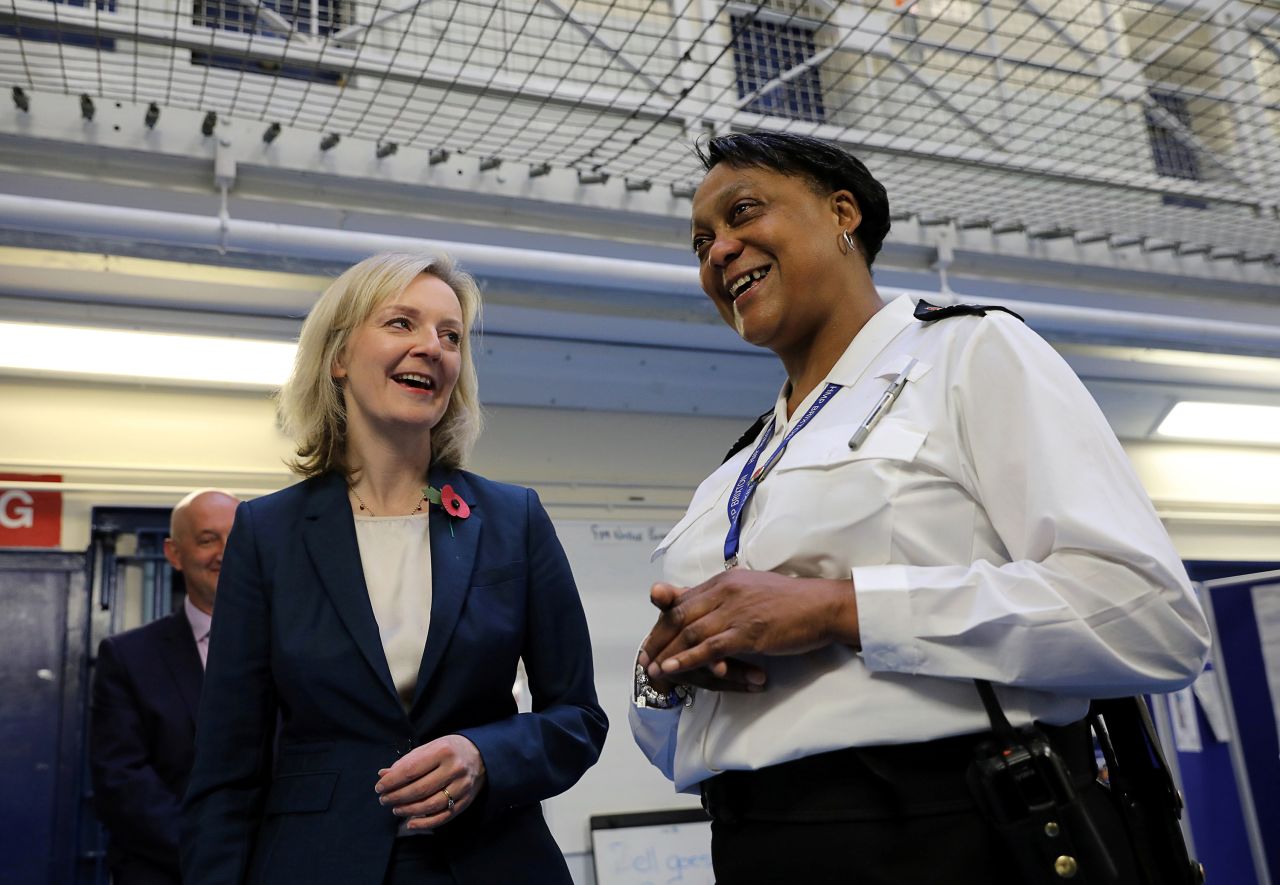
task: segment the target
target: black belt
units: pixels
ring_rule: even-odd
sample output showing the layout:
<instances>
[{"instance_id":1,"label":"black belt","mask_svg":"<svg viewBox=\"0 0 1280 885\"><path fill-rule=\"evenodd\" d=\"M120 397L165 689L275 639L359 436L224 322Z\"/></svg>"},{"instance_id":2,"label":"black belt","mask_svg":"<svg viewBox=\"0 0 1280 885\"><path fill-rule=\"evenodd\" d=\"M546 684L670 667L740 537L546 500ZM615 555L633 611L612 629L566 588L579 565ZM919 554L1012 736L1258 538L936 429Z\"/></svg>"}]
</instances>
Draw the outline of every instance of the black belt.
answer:
<instances>
[{"instance_id":1,"label":"black belt","mask_svg":"<svg viewBox=\"0 0 1280 885\"><path fill-rule=\"evenodd\" d=\"M977 744L991 737L989 731L919 743L852 748L815 755L751 771L726 771L701 783L702 805L715 820L729 824L741 820L780 822L863 821L923 816L977 809L965 778ZM1091 734L1085 720L1065 726L1038 726L1062 758L1078 790L1096 778L1096 765Z\"/></svg>"}]
</instances>

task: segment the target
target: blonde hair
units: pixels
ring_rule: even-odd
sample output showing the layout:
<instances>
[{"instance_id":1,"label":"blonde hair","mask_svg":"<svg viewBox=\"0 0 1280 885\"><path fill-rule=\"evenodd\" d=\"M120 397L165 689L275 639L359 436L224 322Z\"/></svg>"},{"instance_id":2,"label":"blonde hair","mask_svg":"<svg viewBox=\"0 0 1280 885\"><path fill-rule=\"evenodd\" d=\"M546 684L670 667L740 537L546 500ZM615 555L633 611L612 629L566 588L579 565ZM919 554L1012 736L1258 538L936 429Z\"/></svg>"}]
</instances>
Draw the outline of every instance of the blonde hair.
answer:
<instances>
[{"instance_id":1,"label":"blonde hair","mask_svg":"<svg viewBox=\"0 0 1280 885\"><path fill-rule=\"evenodd\" d=\"M431 462L454 468L462 468L482 427L477 378L472 354L471 332L481 312L481 295L473 276L457 268L452 259L441 253L385 252L366 258L343 273L325 290L303 323L291 375L277 394L277 410L282 429L296 442L296 457L288 464L293 471L308 478L333 470L349 474L350 466L346 460L346 415L341 386L331 373L337 357L341 354L352 334L379 306L400 293L422 273L433 275L447 284L458 297L463 317L460 373L444 415L431 433Z\"/></svg>"}]
</instances>

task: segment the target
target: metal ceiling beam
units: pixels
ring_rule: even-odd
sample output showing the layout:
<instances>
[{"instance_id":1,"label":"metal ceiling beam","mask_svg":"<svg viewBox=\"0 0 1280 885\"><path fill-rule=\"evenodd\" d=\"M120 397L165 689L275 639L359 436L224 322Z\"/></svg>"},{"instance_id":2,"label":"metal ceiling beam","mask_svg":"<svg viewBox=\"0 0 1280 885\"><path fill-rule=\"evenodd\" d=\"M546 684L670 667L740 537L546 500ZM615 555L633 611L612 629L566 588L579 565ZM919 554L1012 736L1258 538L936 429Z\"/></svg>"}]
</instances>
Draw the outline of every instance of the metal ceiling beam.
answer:
<instances>
[{"instance_id":1,"label":"metal ceiling beam","mask_svg":"<svg viewBox=\"0 0 1280 885\"><path fill-rule=\"evenodd\" d=\"M583 36L591 44L602 50L624 68L633 74L652 90L661 94L667 94L658 83L639 66L606 40L599 35L599 24L594 29L588 26L557 0L534 0L550 8Z\"/></svg>"},{"instance_id":2,"label":"metal ceiling beam","mask_svg":"<svg viewBox=\"0 0 1280 885\"><path fill-rule=\"evenodd\" d=\"M696 92L698 99L705 104L710 104L709 86L695 75L698 66L707 67L711 62L705 42L700 39L697 25L690 11L698 0L668 0L670 14L675 25L671 37L678 61L676 71L682 85L682 93Z\"/></svg>"},{"instance_id":3,"label":"metal ceiling beam","mask_svg":"<svg viewBox=\"0 0 1280 885\"><path fill-rule=\"evenodd\" d=\"M1280 17L1274 12L1266 12L1254 5L1238 2L1222 2L1222 0L1160 0L1160 5L1180 11L1194 10L1209 18L1229 12L1237 23L1243 22L1255 27L1276 27L1280 22Z\"/></svg>"},{"instance_id":4,"label":"metal ceiling beam","mask_svg":"<svg viewBox=\"0 0 1280 885\"><path fill-rule=\"evenodd\" d=\"M1235 98L1224 96L1219 89L1212 90L1192 88L1186 85L1163 80L1152 79L1147 81L1148 86L1158 90L1190 99L1200 99L1226 105L1241 107L1251 110L1263 109L1280 112L1280 102L1268 102L1258 93L1257 100L1250 99L1245 101Z\"/></svg>"},{"instance_id":5,"label":"metal ceiling beam","mask_svg":"<svg viewBox=\"0 0 1280 885\"><path fill-rule=\"evenodd\" d=\"M1213 25L1212 38L1217 57L1217 67L1221 80L1238 77L1245 101L1228 103L1240 144L1239 154L1247 164L1251 182L1256 188L1269 192L1272 204L1280 204L1280 166L1274 161L1280 154L1280 145L1265 114L1258 113L1257 108L1266 106L1261 81L1260 51L1254 46L1249 31L1226 27L1220 22ZM1236 67L1242 57L1246 61L1242 66ZM1262 39L1264 45L1270 42Z\"/></svg>"},{"instance_id":6,"label":"metal ceiling beam","mask_svg":"<svg viewBox=\"0 0 1280 885\"><path fill-rule=\"evenodd\" d=\"M1128 102L1139 101L1146 90L1144 69L1132 59L1133 52L1122 10L1123 6L1122 0L1094 0L1101 13L1101 29L1106 38L1103 50L1095 59L1099 74L1102 97Z\"/></svg>"},{"instance_id":7,"label":"metal ceiling beam","mask_svg":"<svg viewBox=\"0 0 1280 885\"><path fill-rule=\"evenodd\" d=\"M1001 43L990 0L983 0L983 25L985 32L985 41L990 50L992 64L996 78L996 86L1000 101L997 113L1006 126L1010 121L1010 114L1009 110L1011 98L1007 80L1008 76L1006 68L1005 48Z\"/></svg>"},{"instance_id":8,"label":"metal ceiling beam","mask_svg":"<svg viewBox=\"0 0 1280 885\"><path fill-rule=\"evenodd\" d=\"M717 135L727 134L730 130L731 109L725 108L729 113L712 116L709 111L717 109L726 96L736 94L735 76L732 63L721 63L722 59L728 57L728 48L720 45L709 36L718 33L718 23L722 15L734 11L733 1L723 3L719 0L696 0L696 12L694 18L700 28L698 43L702 47L705 61L698 72L698 80L702 85L696 102L686 99L687 114L701 126L704 132L695 134L713 133ZM732 31L731 21L726 20L725 27Z\"/></svg>"},{"instance_id":9,"label":"metal ceiling beam","mask_svg":"<svg viewBox=\"0 0 1280 885\"><path fill-rule=\"evenodd\" d=\"M1072 50L1091 60L1097 60L1098 53L1088 47L1065 28L1041 10L1036 0L1019 0L1019 5L1038 20L1045 27L1052 32L1059 41L1066 44Z\"/></svg>"},{"instance_id":10,"label":"metal ceiling beam","mask_svg":"<svg viewBox=\"0 0 1280 885\"><path fill-rule=\"evenodd\" d=\"M1150 66L1160 59L1189 36L1207 23L1203 20L1196 20L1188 23L1175 35L1167 40L1162 48L1158 48L1151 54L1139 56L1135 55L1134 60L1145 66Z\"/></svg>"},{"instance_id":11,"label":"metal ceiling beam","mask_svg":"<svg viewBox=\"0 0 1280 885\"><path fill-rule=\"evenodd\" d=\"M1114 28L1111 18L1113 11L1110 4L1104 2L1099 5L1103 16L1103 30L1108 36L1108 43L1102 52L1094 51L1042 11L1035 0L1019 0L1020 5L1033 15L1061 41L1074 51L1088 59L1104 85L1104 94L1128 101L1139 100L1146 90L1142 85L1143 71L1134 58L1125 58L1115 47Z\"/></svg>"},{"instance_id":12,"label":"metal ceiling beam","mask_svg":"<svg viewBox=\"0 0 1280 885\"><path fill-rule=\"evenodd\" d=\"M353 24L331 35L331 39L336 42L349 42L354 37L366 31L381 28L391 21L403 15L416 12L419 8L431 5L436 0L410 0L412 1L393 9L384 12L374 17L370 22L363 24Z\"/></svg>"},{"instance_id":13,"label":"metal ceiling beam","mask_svg":"<svg viewBox=\"0 0 1280 885\"><path fill-rule=\"evenodd\" d=\"M1060 62L1045 62L1013 54L1004 49L1000 51L971 48L961 49L914 35L896 34L888 34L889 39L910 44L934 52L942 51L994 62L1003 62L1066 75L1098 78L1102 76L1094 64L1080 66L1064 64Z\"/></svg>"},{"instance_id":14,"label":"metal ceiling beam","mask_svg":"<svg viewBox=\"0 0 1280 885\"><path fill-rule=\"evenodd\" d=\"M1280 61L1280 46L1274 42L1259 28L1251 28L1251 35L1257 39Z\"/></svg>"},{"instance_id":15,"label":"metal ceiling beam","mask_svg":"<svg viewBox=\"0 0 1280 885\"><path fill-rule=\"evenodd\" d=\"M984 127L964 110L955 105L949 98L908 65L895 57L889 57L890 64L902 73L905 78L924 91L932 100L959 120L987 143L1002 153L1009 153L1007 146L997 135Z\"/></svg>"}]
</instances>

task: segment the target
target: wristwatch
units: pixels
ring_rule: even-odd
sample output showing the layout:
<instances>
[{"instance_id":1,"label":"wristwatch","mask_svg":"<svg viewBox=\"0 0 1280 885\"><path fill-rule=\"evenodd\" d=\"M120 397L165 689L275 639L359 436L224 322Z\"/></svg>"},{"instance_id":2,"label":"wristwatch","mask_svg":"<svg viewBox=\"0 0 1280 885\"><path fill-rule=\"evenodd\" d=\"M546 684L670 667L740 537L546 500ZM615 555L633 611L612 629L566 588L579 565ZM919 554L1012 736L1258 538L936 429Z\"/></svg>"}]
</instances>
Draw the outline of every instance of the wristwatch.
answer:
<instances>
[{"instance_id":1,"label":"wristwatch","mask_svg":"<svg viewBox=\"0 0 1280 885\"><path fill-rule=\"evenodd\" d=\"M646 709L669 709L680 705L691 706L694 696L692 687L678 684L670 691L664 694L660 692L651 685L645 669L637 662L635 673L634 703L637 708Z\"/></svg>"}]
</instances>

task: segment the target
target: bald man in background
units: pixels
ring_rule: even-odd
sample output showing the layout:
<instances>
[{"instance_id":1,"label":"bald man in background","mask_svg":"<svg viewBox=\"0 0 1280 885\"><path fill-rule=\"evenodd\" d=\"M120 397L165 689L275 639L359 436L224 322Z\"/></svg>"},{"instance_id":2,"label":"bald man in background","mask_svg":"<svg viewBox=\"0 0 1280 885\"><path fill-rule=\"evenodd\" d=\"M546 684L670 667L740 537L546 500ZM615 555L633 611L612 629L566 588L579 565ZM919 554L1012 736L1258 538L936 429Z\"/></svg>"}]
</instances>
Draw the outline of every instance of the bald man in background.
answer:
<instances>
[{"instance_id":1,"label":"bald man in background","mask_svg":"<svg viewBox=\"0 0 1280 885\"><path fill-rule=\"evenodd\" d=\"M104 639L99 646L93 689L90 734L90 755L95 809L110 833L108 860L115 885L176 885L180 884L178 841L179 809L193 761L195 726L207 650L209 629L223 553L239 500L219 490L196 490L175 505L163 553L172 566L183 574L187 597L178 611L138 628Z\"/></svg>"}]
</instances>

